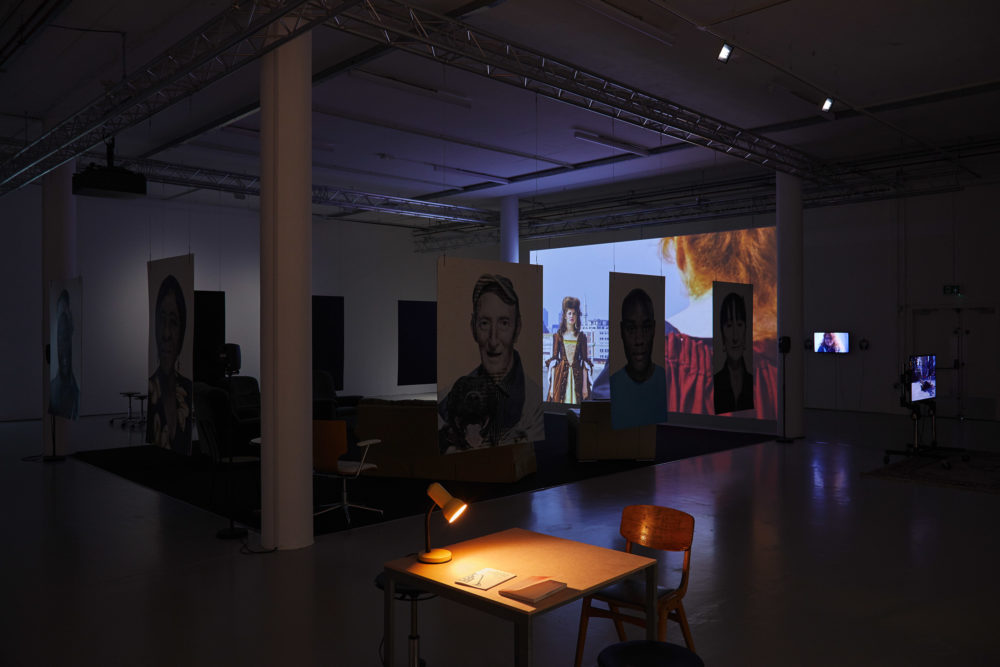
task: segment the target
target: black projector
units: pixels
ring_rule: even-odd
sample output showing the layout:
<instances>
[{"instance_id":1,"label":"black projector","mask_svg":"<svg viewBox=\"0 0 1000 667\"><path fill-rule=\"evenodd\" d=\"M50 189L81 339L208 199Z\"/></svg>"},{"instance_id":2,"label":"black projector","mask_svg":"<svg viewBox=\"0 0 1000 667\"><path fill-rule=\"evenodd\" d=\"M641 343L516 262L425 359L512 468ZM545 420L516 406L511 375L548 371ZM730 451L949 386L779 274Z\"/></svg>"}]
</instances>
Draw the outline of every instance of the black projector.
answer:
<instances>
[{"instance_id":1,"label":"black projector","mask_svg":"<svg viewBox=\"0 0 1000 667\"><path fill-rule=\"evenodd\" d=\"M123 199L144 197L147 192L145 176L120 167L108 166L99 166L92 164L83 171L73 175L72 184L72 193L76 195Z\"/></svg>"}]
</instances>

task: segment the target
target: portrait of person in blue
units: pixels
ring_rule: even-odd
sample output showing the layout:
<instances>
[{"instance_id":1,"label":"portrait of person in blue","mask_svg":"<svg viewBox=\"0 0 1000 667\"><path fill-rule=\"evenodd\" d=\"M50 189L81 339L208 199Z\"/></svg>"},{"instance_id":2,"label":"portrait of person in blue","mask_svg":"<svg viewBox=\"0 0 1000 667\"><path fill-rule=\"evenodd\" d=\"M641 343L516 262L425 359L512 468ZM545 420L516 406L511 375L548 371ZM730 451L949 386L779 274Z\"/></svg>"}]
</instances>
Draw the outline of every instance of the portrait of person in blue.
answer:
<instances>
[{"instance_id":1,"label":"portrait of person in blue","mask_svg":"<svg viewBox=\"0 0 1000 667\"><path fill-rule=\"evenodd\" d=\"M640 288L635 288L628 293L622 302L621 309L620 334L627 363L610 377L610 385L612 428L619 429L665 421L667 417L666 390L666 377L663 367L654 363L652 353L657 327L653 302L647 292Z\"/></svg>"},{"instance_id":2,"label":"portrait of person in blue","mask_svg":"<svg viewBox=\"0 0 1000 667\"><path fill-rule=\"evenodd\" d=\"M64 288L58 297L56 309L57 316L56 329L56 356L57 372L50 382L49 403L48 413L72 420L78 419L79 413L80 391L73 369L72 353L74 329L69 293Z\"/></svg>"}]
</instances>

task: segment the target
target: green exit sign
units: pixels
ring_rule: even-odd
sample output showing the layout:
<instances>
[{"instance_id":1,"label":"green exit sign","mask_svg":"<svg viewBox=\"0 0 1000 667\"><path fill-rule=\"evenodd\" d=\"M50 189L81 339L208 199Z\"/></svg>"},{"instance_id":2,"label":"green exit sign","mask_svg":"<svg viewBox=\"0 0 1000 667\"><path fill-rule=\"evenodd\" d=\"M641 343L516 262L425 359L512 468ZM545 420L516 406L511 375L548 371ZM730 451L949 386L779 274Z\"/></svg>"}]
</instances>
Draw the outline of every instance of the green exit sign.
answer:
<instances>
[{"instance_id":1,"label":"green exit sign","mask_svg":"<svg viewBox=\"0 0 1000 667\"><path fill-rule=\"evenodd\" d=\"M947 285L947 284L943 286L943 293L946 295L961 295L961 290L959 285Z\"/></svg>"}]
</instances>

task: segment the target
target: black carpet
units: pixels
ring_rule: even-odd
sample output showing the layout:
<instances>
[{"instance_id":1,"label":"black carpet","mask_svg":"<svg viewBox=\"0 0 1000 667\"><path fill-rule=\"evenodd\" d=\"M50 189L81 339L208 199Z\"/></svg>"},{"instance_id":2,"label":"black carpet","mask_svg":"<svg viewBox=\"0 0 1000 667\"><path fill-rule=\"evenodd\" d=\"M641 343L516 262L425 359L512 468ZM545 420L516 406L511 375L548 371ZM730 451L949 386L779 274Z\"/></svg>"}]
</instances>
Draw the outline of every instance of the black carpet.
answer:
<instances>
[{"instance_id":1,"label":"black carpet","mask_svg":"<svg viewBox=\"0 0 1000 667\"><path fill-rule=\"evenodd\" d=\"M257 462L218 467L205 457L184 457L152 445L78 452L74 456L78 459L150 488L255 529L260 527L260 471ZM536 444L537 471L514 483L483 483L446 481L445 486L453 495L471 503L675 460L756 444L774 438L767 435L706 430L665 425L658 425L655 461L607 461L577 462L570 448L567 421L562 415L546 414L546 440ZM350 526L356 527L425 512L427 506L426 489L431 480L368 476L348 482L349 499L354 503L383 508L383 517L368 511L352 509ZM314 477L314 502L316 506L340 501L340 480ZM320 534L349 528L342 509L335 509L314 518L314 532Z\"/></svg>"}]
</instances>

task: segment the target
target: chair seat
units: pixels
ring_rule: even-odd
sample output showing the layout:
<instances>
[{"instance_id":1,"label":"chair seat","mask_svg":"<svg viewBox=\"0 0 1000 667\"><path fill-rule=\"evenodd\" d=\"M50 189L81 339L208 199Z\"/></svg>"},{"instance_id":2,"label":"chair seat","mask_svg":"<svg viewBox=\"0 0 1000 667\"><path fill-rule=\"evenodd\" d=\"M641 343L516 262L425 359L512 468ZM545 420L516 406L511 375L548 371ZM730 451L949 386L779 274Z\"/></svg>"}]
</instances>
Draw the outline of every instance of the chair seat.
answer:
<instances>
[{"instance_id":1,"label":"chair seat","mask_svg":"<svg viewBox=\"0 0 1000 667\"><path fill-rule=\"evenodd\" d=\"M636 579L626 579L601 589L593 595L594 599L606 602L618 603L644 607L646 598L645 581ZM656 600L659 600L671 593L675 592L675 589L657 586Z\"/></svg>"},{"instance_id":2,"label":"chair seat","mask_svg":"<svg viewBox=\"0 0 1000 667\"><path fill-rule=\"evenodd\" d=\"M337 466L337 473L341 475L348 475L353 476L365 471L377 468L377 465L372 463L362 463L358 461L338 461Z\"/></svg>"},{"instance_id":3,"label":"chair seat","mask_svg":"<svg viewBox=\"0 0 1000 667\"><path fill-rule=\"evenodd\" d=\"M699 656L683 646L665 642L646 640L634 640L614 644L603 649L598 656L598 667L704 667L704 663Z\"/></svg>"}]
</instances>

